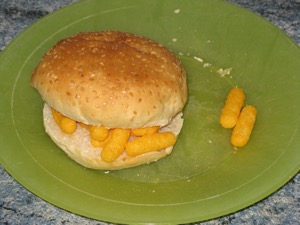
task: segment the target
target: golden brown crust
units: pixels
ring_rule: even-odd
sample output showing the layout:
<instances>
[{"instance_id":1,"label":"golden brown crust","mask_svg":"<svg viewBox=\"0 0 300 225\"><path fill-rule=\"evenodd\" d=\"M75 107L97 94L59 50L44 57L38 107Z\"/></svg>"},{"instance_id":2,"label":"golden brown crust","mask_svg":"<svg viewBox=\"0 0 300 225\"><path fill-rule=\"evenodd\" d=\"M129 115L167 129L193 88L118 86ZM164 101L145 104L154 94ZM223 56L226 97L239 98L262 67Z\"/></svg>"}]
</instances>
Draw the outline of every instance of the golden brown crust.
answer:
<instances>
[{"instance_id":1,"label":"golden brown crust","mask_svg":"<svg viewBox=\"0 0 300 225\"><path fill-rule=\"evenodd\" d=\"M115 31L105 31L90 33L80 33L59 42L45 55L35 70L31 79L32 85L38 90L45 102L61 113L77 121L93 125L103 125L107 127L130 128L137 128L156 125L165 126L177 114L182 111L187 98L186 75L178 59L169 50L157 43L144 37L127 33Z\"/></svg>"}]
</instances>

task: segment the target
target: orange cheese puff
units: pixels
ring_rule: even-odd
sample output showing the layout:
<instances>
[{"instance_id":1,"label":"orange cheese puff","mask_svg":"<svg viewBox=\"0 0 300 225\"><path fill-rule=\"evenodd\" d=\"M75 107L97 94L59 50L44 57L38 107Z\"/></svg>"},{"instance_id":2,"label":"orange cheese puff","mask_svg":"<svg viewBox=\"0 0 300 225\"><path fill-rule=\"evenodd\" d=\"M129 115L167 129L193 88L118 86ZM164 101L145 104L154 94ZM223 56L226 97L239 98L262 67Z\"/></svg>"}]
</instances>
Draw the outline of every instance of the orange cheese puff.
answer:
<instances>
[{"instance_id":1,"label":"orange cheese puff","mask_svg":"<svg viewBox=\"0 0 300 225\"><path fill-rule=\"evenodd\" d=\"M127 143L125 152L126 151L127 155L132 156L137 156L148 152L157 151L161 150L170 146L174 145L176 141L176 135L170 132L166 132L164 133L160 133L148 134L141 137L138 137L131 141Z\"/></svg>"},{"instance_id":2,"label":"orange cheese puff","mask_svg":"<svg viewBox=\"0 0 300 225\"><path fill-rule=\"evenodd\" d=\"M59 112L51 108L51 111L54 119L60 128L64 133L71 134L75 132L76 128L76 121L73 120L63 115Z\"/></svg>"},{"instance_id":3,"label":"orange cheese puff","mask_svg":"<svg viewBox=\"0 0 300 225\"><path fill-rule=\"evenodd\" d=\"M104 141L101 142L101 141L96 140L92 138L91 139L91 143L93 147L98 148L105 146L103 145Z\"/></svg>"},{"instance_id":4,"label":"orange cheese puff","mask_svg":"<svg viewBox=\"0 0 300 225\"><path fill-rule=\"evenodd\" d=\"M67 117L63 116L60 122L60 126L61 130L65 133L70 134L74 133L76 131L77 125L76 121L73 120Z\"/></svg>"},{"instance_id":5,"label":"orange cheese puff","mask_svg":"<svg viewBox=\"0 0 300 225\"><path fill-rule=\"evenodd\" d=\"M51 107L51 111L54 119L58 125L60 125L60 121L61 121L63 115L57 111L52 108Z\"/></svg>"},{"instance_id":6,"label":"orange cheese puff","mask_svg":"<svg viewBox=\"0 0 300 225\"><path fill-rule=\"evenodd\" d=\"M256 118L257 111L255 107L254 107L250 105L244 107L239 117L236 125L233 130L231 138L231 142L234 146L238 147L242 147L246 145L248 143Z\"/></svg>"},{"instance_id":7,"label":"orange cheese puff","mask_svg":"<svg viewBox=\"0 0 300 225\"><path fill-rule=\"evenodd\" d=\"M235 126L239 116L241 109L243 106L245 98L245 95L243 90L239 88L233 88L229 93L227 96L224 107L221 111L220 122L223 128L232 128Z\"/></svg>"},{"instance_id":8,"label":"orange cheese puff","mask_svg":"<svg viewBox=\"0 0 300 225\"><path fill-rule=\"evenodd\" d=\"M104 141L108 136L109 132L108 128L107 130L104 126L91 126L90 129L90 134L92 138L98 141Z\"/></svg>"},{"instance_id":9,"label":"orange cheese puff","mask_svg":"<svg viewBox=\"0 0 300 225\"><path fill-rule=\"evenodd\" d=\"M130 135L130 130L118 128L116 128L111 131L111 134L106 144L105 144L101 153L102 160L109 163L113 162L116 159L121 155L125 148L125 147Z\"/></svg>"},{"instance_id":10,"label":"orange cheese puff","mask_svg":"<svg viewBox=\"0 0 300 225\"><path fill-rule=\"evenodd\" d=\"M97 148L101 148L105 146L105 145L108 141L111 134L111 132L109 132L108 136L105 140L101 141L99 141L93 138L91 138L91 143L93 147Z\"/></svg>"},{"instance_id":11,"label":"orange cheese puff","mask_svg":"<svg viewBox=\"0 0 300 225\"><path fill-rule=\"evenodd\" d=\"M158 126L152 126L154 127L139 128L131 130L132 135L135 136L143 136L147 134L152 134L158 132L158 130L161 128Z\"/></svg>"}]
</instances>

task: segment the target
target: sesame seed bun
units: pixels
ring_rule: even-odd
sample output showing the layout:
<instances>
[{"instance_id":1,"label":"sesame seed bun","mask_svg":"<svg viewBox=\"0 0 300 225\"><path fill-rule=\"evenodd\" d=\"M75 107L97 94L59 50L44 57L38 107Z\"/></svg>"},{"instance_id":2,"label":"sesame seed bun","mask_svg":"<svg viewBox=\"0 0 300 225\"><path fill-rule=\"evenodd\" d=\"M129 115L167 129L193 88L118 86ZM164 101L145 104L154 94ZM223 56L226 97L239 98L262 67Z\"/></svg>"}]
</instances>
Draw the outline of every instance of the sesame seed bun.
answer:
<instances>
[{"instance_id":1,"label":"sesame seed bun","mask_svg":"<svg viewBox=\"0 0 300 225\"><path fill-rule=\"evenodd\" d=\"M182 111L187 99L186 74L180 62L174 54L157 42L141 36L117 31L104 31L98 32L79 33L60 41L45 54L33 73L31 80L32 86L37 89L45 103L43 112L45 129L53 141L71 158L83 166L94 169L109 170L123 169L158 160L172 152L173 146L158 151L147 153L134 157L127 156L125 150L113 163L106 163L101 158L102 148L96 148L91 145L89 132L77 124L76 132L72 134L65 134L56 123L51 112L51 108L76 121L89 125L98 126L102 125L108 128L119 128L130 129L155 126L160 126L159 132L172 132L177 136L183 126Z\"/></svg>"},{"instance_id":2,"label":"sesame seed bun","mask_svg":"<svg viewBox=\"0 0 300 225\"><path fill-rule=\"evenodd\" d=\"M105 31L101 32L80 33L60 41L51 49L45 55L34 71L30 82L39 92L45 102L53 108L71 119L91 125L103 125L108 128L138 128L157 125L158 126L166 126L174 116L182 111L187 99L186 74L179 61L174 54L160 44L142 36L116 31Z\"/></svg>"}]
</instances>

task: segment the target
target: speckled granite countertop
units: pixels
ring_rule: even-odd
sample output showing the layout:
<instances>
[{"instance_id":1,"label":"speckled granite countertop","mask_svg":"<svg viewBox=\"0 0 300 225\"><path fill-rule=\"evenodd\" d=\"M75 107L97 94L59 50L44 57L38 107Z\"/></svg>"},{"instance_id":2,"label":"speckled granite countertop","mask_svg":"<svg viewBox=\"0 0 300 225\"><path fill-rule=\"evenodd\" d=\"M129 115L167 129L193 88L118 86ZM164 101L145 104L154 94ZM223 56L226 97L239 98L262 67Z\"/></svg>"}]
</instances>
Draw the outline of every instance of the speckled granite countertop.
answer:
<instances>
[{"instance_id":1,"label":"speckled granite countertop","mask_svg":"<svg viewBox=\"0 0 300 225\"><path fill-rule=\"evenodd\" d=\"M107 223L96 221L67 212L48 203L40 199L24 188L9 175L1 165L0 167L0 224L79 224L83 225L88 224L107 224ZM219 224L289 224L293 225L300 224L300 174L298 174L283 187L275 193L263 200L251 206L236 213L223 217L201 223L206 225ZM33 23L38 19L62 7L76 2L76 0L0 0L0 50L1 52L11 41L15 37L25 28ZM290 36L300 45L300 0L229 0L229 2L239 5L262 16L277 26Z\"/></svg>"}]
</instances>

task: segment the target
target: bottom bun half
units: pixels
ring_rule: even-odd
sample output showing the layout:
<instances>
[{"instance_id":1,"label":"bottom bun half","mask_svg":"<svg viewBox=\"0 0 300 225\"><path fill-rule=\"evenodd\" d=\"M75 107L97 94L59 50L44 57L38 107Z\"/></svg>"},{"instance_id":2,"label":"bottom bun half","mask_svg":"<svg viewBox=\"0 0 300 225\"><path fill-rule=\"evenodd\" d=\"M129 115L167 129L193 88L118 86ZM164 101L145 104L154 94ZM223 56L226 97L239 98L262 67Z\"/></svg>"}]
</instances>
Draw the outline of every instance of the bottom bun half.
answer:
<instances>
[{"instance_id":1,"label":"bottom bun half","mask_svg":"<svg viewBox=\"0 0 300 225\"><path fill-rule=\"evenodd\" d=\"M125 151L116 160L111 163L107 163L101 160L101 148L96 148L91 145L90 140L90 135L88 131L84 128L78 125L76 131L72 134L64 134L56 123L53 117L51 112L51 108L45 103L43 113L44 126L47 133L56 144L72 159L83 166L88 168L100 170L116 170L133 167L143 164L148 163L159 160L172 152L173 146L167 148L162 150L143 154L135 157L131 157L126 154ZM172 119L170 123L166 127L161 128L160 132L173 132L177 137L181 130L183 123L182 112Z\"/></svg>"}]
</instances>

